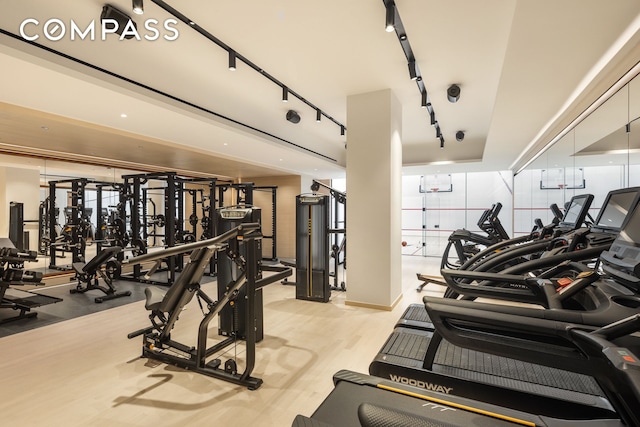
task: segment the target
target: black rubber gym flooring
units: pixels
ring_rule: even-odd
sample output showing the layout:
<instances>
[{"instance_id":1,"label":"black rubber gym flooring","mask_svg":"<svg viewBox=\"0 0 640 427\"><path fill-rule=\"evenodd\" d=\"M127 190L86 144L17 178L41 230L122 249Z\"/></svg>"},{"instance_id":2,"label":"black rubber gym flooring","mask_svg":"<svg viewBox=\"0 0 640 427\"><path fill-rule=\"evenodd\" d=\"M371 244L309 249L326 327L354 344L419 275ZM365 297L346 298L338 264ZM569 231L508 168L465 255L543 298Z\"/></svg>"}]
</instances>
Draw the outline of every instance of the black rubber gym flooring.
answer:
<instances>
[{"instance_id":1,"label":"black rubber gym flooring","mask_svg":"<svg viewBox=\"0 0 640 427\"><path fill-rule=\"evenodd\" d=\"M113 281L118 292L131 290L131 295L97 303L93 302L95 297L106 295L97 289L78 294L70 294L69 290L76 287L76 282L68 284L41 288L32 290L32 292L53 297L62 298L62 302L47 305L36 308L31 311L39 314L34 318L24 318L0 324L0 337L3 337L59 322L128 304L145 299L144 288L153 285L125 280ZM5 308L0 310L0 322L4 319L18 315L19 311ZM201 283L215 281L214 277L204 276ZM160 280L153 276L152 279Z\"/></svg>"}]
</instances>

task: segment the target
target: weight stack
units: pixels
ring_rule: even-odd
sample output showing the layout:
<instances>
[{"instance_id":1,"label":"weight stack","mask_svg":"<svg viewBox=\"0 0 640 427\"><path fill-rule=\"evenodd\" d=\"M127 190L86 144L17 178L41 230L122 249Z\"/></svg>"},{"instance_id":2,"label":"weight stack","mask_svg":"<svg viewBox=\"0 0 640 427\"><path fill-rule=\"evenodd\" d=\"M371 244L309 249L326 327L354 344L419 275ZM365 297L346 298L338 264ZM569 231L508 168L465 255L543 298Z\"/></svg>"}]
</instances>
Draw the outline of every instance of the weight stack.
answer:
<instances>
[{"instance_id":1,"label":"weight stack","mask_svg":"<svg viewBox=\"0 0 640 427\"><path fill-rule=\"evenodd\" d=\"M329 226L330 216L329 195L297 195L296 200L296 299L328 302L330 298L329 263Z\"/></svg>"},{"instance_id":2,"label":"weight stack","mask_svg":"<svg viewBox=\"0 0 640 427\"><path fill-rule=\"evenodd\" d=\"M223 307L219 315L219 335L226 336L236 336L240 339L246 339L247 328L246 321L247 299L246 289L244 285L240 291L233 307L229 304ZM242 223L261 223L261 209L256 207L224 207L216 210L217 221L216 236L237 227ZM218 251L216 263L217 271L218 297L219 301L224 294L227 286L240 276L241 272L238 266L227 255L224 251ZM260 342L264 337L263 324L263 298L262 289L257 289L255 293L255 316L256 342ZM246 247L240 242L239 253L246 259ZM261 240L257 240L257 259L261 259Z\"/></svg>"}]
</instances>

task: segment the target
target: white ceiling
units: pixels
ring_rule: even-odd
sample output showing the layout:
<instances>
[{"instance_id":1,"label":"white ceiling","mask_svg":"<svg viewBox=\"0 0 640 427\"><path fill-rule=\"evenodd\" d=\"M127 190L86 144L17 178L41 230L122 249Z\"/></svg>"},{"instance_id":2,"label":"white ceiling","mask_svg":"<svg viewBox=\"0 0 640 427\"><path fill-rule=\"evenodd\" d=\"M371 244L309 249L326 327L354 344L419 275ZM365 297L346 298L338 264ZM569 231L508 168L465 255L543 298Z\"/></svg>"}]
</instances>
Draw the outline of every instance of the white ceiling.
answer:
<instances>
[{"instance_id":1,"label":"white ceiling","mask_svg":"<svg viewBox=\"0 0 640 427\"><path fill-rule=\"evenodd\" d=\"M391 88L403 105L403 162L406 166L453 162L466 169L506 170L528 145L538 143L543 134L582 100L596 96L588 91L597 85L607 87L617 76L610 73L612 65L638 62L627 54L640 38L640 2L634 0L606 2L599 0L395 0L447 144L441 151L415 83L409 80L406 60L395 35L384 31L385 8L382 0L326 0L321 2L245 0L239 1L168 0L167 3L347 127L346 104L349 95ZM292 97L282 104L280 88L239 61L236 72L227 71L227 53L182 22L175 26L180 33L177 41L119 40L111 34L106 41L72 40L49 41L41 35L44 22L55 17L70 26L71 19L84 29L92 19L97 21L105 0L1 0L0 29L18 36L20 24L28 17L40 20L40 27L28 26L30 34L40 34L39 44L187 102L189 106L6 35L0 35L0 102L17 108L0 109L0 147L40 145L40 149L80 152L88 142L79 140L68 146L50 138L51 126L16 129L18 115L33 110L65 119L49 117L54 125L87 127L110 136L117 153L84 150L84 161L105 157L136 164L215 174L220 161L234 162L236 176L304 174L320 178L340 177L344 172L348 134L341 137L339 127L325 118L317 124L313 110ZM131 0L111 0L111 4L132 15L143 35L143 21L152 17L162 22L171 16L150 0L146 0L144 16L131 14ZM165 148L196 153L201 161L191 163L186 156L179 165ZM460 100L453 105L446 100L446 88L456 82L462 89ZM297 110L303 118L297 126L284 120L287 109ZM144 156L131 147L131 138L140 138ZM456 142L454 134L461 129L467 134L464 142ZM164 147L154 157L154 147ZM232 119L228 121L206 111Z\"/></svg>"}]
</instances>

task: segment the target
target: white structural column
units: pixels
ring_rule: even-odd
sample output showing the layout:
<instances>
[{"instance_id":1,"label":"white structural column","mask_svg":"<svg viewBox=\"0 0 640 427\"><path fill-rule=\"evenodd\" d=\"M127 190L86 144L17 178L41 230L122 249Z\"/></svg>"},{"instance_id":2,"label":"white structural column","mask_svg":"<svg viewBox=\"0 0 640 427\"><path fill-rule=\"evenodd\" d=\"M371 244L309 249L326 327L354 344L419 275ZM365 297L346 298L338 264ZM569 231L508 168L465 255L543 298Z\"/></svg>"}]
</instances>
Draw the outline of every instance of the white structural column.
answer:
<instances>
[{"instance_id":1,"label":"white structural column","mask_svg":"<svg viewBox=\"0 0 640 427\"><path fill-rule=\"evenodd\" d=\"M390 89L349 96L347 100L347 198L347 305L358 305L388 310L392 309L402 296L401 276L401 182L402 152L401 140L402 116L401 105Z\"/></svg>"}]
</instances>

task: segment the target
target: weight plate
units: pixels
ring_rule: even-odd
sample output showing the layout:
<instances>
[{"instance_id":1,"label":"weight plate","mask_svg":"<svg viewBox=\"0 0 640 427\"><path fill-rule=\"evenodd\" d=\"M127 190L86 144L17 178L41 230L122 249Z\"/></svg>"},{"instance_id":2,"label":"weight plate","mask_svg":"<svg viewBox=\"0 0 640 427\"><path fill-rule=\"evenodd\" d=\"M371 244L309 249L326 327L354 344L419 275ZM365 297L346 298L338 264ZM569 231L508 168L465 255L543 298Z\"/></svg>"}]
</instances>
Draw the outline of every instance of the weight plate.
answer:
<instances>
[{"instance_id":1,"label":"weight plate","mask_svg":"<svg viewBox=\"0 0 640 427\"><path fill-rule=\"evenodd\" d=\"M111 259L106 263L105 268L105 273L107 277L111 280L118 280L121 274L122 269L119 261L115 259Z\"/></svg>"},{"instance_id":2,"label":"weight plate","mask_svg":"<svg viewBox=\"0 0 640 427\"><path fill-rule=\"evenodd\" d=\"M199 218L198 220L198 216L194 213L190 215L189 220L189 224L194 227L197 225Z\"/></svg>"}]
</instances>

